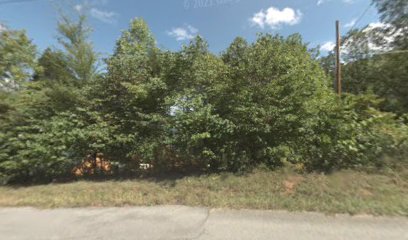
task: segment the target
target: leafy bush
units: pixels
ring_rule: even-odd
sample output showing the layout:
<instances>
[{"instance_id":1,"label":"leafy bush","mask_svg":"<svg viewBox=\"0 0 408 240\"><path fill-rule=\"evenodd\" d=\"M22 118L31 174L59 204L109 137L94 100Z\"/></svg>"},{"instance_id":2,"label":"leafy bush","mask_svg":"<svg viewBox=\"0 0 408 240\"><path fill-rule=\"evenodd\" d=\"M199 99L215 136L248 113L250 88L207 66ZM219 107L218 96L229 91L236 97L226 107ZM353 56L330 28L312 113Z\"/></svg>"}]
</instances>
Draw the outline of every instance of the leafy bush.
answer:
<instances>
[{"instance_id":1,"label":"leafy bush","mask_svg":"<svg viewBox=\"0 0 408 240\"><path fill-rule=\"evenodd\" d=\"M46 75L38 74L36 79L13 92L1 91L0 120L0 180L4 182L49 180L70 175L71 169L91 153L103 153L106 158L119 164L121 173L138 173L140 163L152 164L156 171L192 170L207 171L246 171L261 164L270 168L276 168L289 163L306 170L330 171L343 168L374 168L395 167L405 162L408 151L408 130L406 118L378 110L382 102L373 95L348 95L339 99L327 85L327 77L298 34L286 38L267 34L258 36L257 40L250 44L238 37L220 57L210 53L206 42L200 37L195 38L179 52L164 51L156 47L154 38L143 20L135 19L118 41L114 54L106 60L107 72L96 77L93 66L88 68L89 73L81 71L85 77L81 80L70 78L66 70L43 65ZM64 52L51 53L48 49L46 59L39 64L49 64L52 58L59 58ZM94 61L94 53L88 49L90 62ZM58 75L61 70L61 79L49 79Z\"/></svg>"},{"instance_id":2,"label":"leafy bush","mask_svg":"<svg viewBox=\"0 0 408 240\"><path fill-rule=\"evenodd\" d=\"M25 121L23 125L18 126L14 125L13 128L3 132L2 145L0 157L0 165L3 181L39 181L50 180L56 177L67 177L74 166L80 163L87 154L105 151L109 153L109 147L113 147L113 140L116 144L120 143L111 135L112 129L104 122L100 121L97 114L83 111L79 108L78 113L67 112L61 113L46 120L40 120L32 119Z\"/></svg>"}]
</instances>

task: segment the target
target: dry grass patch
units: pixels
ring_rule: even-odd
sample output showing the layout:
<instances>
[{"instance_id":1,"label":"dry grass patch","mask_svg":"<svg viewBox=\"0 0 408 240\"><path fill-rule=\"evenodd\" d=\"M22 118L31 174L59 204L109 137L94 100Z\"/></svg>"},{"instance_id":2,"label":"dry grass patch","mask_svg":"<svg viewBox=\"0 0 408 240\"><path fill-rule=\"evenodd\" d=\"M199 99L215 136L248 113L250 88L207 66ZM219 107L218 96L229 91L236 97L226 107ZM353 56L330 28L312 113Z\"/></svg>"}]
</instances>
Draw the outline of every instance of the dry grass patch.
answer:
<instances>
[{"instance_id":1,"label":"dry grass patch","mask_svg":"<svg viewBox=\"0 0 408 240\"><path fill-rule=\"evenodd\" d=\"M331 175L311 174L300 175L283 170L280 171L256 171L247 175L239 176L231 174L218 174L196 177L189 177L173 180L164 180L158 181L153 179L97 182L83 181L65 184L54 184L25 187L0 187L0 206L4 207L13 206L31 206L43 208L70 207L83 207L126 206L175 204L221 208L282 209L293 211L316 211L330 213L372 214L377 215L397 215L408 216L408 177L395 174L391 175L370 174L348 171L339 172Z\"/></svg>"}]
</instances>

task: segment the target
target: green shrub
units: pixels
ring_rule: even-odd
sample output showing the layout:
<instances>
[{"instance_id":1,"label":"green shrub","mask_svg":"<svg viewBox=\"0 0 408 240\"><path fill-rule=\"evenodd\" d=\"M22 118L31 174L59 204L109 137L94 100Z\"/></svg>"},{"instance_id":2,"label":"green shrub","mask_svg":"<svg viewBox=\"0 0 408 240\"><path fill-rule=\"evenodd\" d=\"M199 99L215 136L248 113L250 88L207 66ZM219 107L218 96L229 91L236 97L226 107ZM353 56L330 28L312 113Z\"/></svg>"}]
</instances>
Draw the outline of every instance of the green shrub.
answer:
<instances>
[{"instance_id":1,"label":"green shrub","mask_svg":"<svg viewBox=\"0 0 408 240\"><path fill-rule=\"evenodd\" d=\"M250 44L238 37L220 57L210 53L206 42L199 36L178 52L163 51L156 47L154 39L145 22L136 18L118 41L116 51L107 61L107 72L77 85L38 79L24 86L18 92L1 92L0 117L0 178L2 182L31 181L49 180L69 175L73 167L79 163L90 153L103 153L107 159L118 164L120 174L139 174L139 163L151 163L156 171L247 171L259 165L275 168L291 163L310 171L331 171L344 168L364 168L368 169L396 167L406 164L408 151L408 135L407 118L379 111L381 101L372 94L336 96L327 84L327 77L298 34L285 38L267 34L259 36L255 42Z\"/></svg>"},{"instance_id":2,"label":"green shrub","mask_svg":"<svg viewBox=\"0 0 408 240\"><path fill-rule=\"evenodd\" d=\"M102 152L111 153L110 149L120 142L112 135L112 128L98 118L97 114L88 112L80 109L76 113L68 112L61 113L47 120L26 120L22 126L13 126L13 129L3 132L3 138L0 159L0 166L3 182L24 181L48 181L57 177L66 177L70 175L72 168L80 163L88 154L93 153Z\"/></svg>"}]
</instances>

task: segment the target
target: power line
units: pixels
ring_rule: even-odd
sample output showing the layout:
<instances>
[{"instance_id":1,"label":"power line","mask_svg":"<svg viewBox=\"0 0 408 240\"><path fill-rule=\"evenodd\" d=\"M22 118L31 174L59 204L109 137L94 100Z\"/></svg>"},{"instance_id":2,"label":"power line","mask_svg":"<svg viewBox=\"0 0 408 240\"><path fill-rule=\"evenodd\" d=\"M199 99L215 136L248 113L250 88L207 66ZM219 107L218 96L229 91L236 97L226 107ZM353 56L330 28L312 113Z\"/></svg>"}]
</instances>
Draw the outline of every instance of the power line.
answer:
<instances>
[{"instance_id":1,"label":"power line","mask_svg":"<svg viewBox=\"0 0 408 240\"><path fill-rule=\"evenodd\" d=\"M357 19L354 23L350 28L349 32L351 32L363 18L367 13L368 11L372 6L371 2L365 9L362 13ZM345 71L344 72L345 68L343 68L343 75Z\"/></svg>"},{"instance_id":2,"label":"power line","mask_svg":"<svg viewBox=\"0 0 408 240\"><path fill-rule=\"evenodd\" d=\"M369 4L367 7L362 13L359 17L354 23L350 29L350 31L352 31L356 25L360 22L365 15L372 6L372 4Z\"/></svg>"},{"instance_id":3,"label":"power line","mask_svg":"<svg viewBox=\"0 0 408 240\"><path fill-rule=\"evenodd\" d=\"M0 5L8 4L19 3L30 2L37 1L39 0L3 0L5 1L0 1Z\"/></svg>"},{"instance_id":4,"label":"power line","mask_svg":"<svg viewBox=\"0 0 408 240\"><path fill-rule=\"evenodd\" d=\"M374 55L379 55L392 54L396 54L408 52L408 50L396 50L392 51L379 53L374 53Z\"/></svg>"}]
</instances>

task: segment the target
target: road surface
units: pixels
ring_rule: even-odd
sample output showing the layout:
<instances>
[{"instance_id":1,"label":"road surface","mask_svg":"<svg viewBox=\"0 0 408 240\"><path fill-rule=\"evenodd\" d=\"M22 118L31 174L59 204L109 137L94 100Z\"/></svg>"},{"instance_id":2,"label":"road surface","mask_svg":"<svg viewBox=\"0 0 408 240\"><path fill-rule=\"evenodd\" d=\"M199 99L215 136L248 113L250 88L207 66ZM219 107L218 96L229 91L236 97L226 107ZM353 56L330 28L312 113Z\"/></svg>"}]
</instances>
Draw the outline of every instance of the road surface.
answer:
<instances>
[{"instance_id":1,"label":"road surface","mask_svg":"<svg viewBox=\"0 0 408 240\"><path fill-rule=\"evenodd\" d=\"M408 240L408 218L397 218L362 216L353 217L345 215L327 216L316 213L290 213L282 211L226 210L221 210L201 208L193 208L181 206L161 206L153 207L99 208L42 210L30 208L0 208L0 239L9 240L106 240L238 240L242 239L259 240L353 240Z\"/></svg>"}]
</instances>

